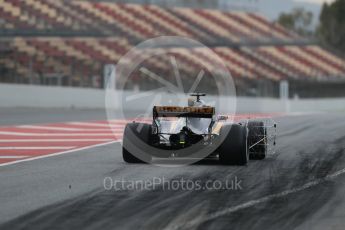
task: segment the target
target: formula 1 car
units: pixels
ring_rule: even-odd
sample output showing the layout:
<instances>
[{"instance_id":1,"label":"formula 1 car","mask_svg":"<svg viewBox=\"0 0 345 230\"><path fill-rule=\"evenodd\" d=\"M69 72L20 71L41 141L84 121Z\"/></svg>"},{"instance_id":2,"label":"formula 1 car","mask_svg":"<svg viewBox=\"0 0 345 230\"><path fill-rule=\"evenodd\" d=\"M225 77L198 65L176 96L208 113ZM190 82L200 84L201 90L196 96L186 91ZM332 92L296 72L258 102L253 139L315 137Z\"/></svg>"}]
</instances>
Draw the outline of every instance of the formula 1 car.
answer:
<instances>
[{"instance_id":1,"label":"formula 1 car","mask_svg":"<svg viewBox=\"0 0 345 230\"><path fill-rule=\"evenodd\" d=\"M268 141L267 126L264 121L258 120L249 120L237 123L227 123L228 116L215 116L215 107L208 106L199 98L207 94L199 93L195 93L190 95L197 98L188 98L188 107L170 106L153 106L153 120L151 124L133 122L126 125L123 137L123 158L126 163L137 163L150 162L154 158L177 158L190 157L213 158L218 158L222 164L230 165L246 165L249 159L261 160L265 158L267 154Z\"/></svg>"}]
</instances>

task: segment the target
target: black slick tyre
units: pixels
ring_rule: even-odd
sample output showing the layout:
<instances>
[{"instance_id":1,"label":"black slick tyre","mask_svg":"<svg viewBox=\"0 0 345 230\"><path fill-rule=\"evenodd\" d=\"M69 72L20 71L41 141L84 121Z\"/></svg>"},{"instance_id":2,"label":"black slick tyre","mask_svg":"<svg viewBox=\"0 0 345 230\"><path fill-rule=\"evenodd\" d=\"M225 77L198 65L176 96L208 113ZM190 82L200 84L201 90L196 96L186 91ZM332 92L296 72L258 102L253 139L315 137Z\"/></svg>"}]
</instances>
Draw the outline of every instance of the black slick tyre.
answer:
<instances>
[{"instance_id":1,"label":"black slick tyre","mask_svg":"<svg viewBox=\"0 0 345 230\"><path fill-rule=\"evenodd\" d=\"M139 141L143 142L140 144L150 144L151 129L151 125L142 123L128 123L125 128L123 136L123 143L122 150L123 160L128 163L147 163L151 161L151 157L147 154L146 154L139 159L138 157L133 154L130 150L132 150L136 148L141 148L135 144Z\"/></svg>"},{"instance_id":2,"label":"black slick tyre","mask_svg":"<svg viewBox=\"0 0 345 230\"><path fill-rule=\"evenodd\" d=\"M220 133L220 139L224 139L218 148L219 158L221 164L230 165L246 165L249 159L247 143L247 136L248 134L247 127L237 124L233 124L231 125L225 125L221 128Z\"/></svg>"}]
</instances>

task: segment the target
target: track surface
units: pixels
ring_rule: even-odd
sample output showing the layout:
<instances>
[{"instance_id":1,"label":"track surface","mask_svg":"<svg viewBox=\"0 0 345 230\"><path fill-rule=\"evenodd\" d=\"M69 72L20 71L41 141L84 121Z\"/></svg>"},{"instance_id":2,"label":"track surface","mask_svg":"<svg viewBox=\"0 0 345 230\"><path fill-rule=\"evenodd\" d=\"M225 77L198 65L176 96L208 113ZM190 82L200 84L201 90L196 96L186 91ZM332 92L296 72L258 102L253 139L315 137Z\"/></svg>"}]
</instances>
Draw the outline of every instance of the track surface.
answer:
<instances>
[{"instance_id":1,"label":"track surface","mask_svg":"<svg viewBox=\"0 0 345 230\"><path fill-rule=\"evenodd\" d=\"M0 229L24 229L28 228L41 229L64 229L68 228L85 229L155 229L159 228L176 229L342 229L345 224L345 200L343 193L345 186L345 125L344 114L320 114L315 115L276 117L279 127L277 152L263 161L251 161L247 167L223 166L214 162L204 162L194 165L175 168L170 168L147 165L130 165L123 163L121 155L121 145L117 143L67 154L0 167ZM155 178L163 178L168 181L190 180L205 183L209 180L222 182L240 180L242 189L237 190L225 189L204 190L168 189L159 186L152 190L105 190L103 183L105 177L129 181L151 181ZM63 121L76 120L74 116L70 119L66 115ZM27 123L36 123L27 117ZM102 119L101 115L91 119Z\"/></svg>"}]
</instances>

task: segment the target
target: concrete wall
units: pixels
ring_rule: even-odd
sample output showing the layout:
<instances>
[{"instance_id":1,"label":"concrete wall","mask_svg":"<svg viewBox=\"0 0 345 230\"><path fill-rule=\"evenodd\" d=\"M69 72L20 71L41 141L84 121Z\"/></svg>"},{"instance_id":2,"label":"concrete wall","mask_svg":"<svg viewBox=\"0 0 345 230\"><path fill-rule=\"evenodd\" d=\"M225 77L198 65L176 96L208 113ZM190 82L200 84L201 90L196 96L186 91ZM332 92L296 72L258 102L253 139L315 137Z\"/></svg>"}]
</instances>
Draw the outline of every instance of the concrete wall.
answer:
<instances>
[{"instance_id":1,"label":"concrete wall","mask_svg":"<svg viewBox=\"0 0 345 230\"><path fill-rule=\"evenodd\" d=\"M41 107L45 108L58 107L66 108L70 107L87 108L104 108L104 91L97 89L78 88L60 87L41 86L29 85L0 84L0 107Z\"/></svg>"},{"instance_id":2,"label":"concrete wall","mask_svg":"<svg viewBox=\"0 0 345 230\"><path fill-rule=\"evenodd\" d=\"M105 91L100 89L78 88L41 86L27 85L4 84L0 84L0 107L20 107L59 108L94 108L105 109ZM269 98L261 98L239 97L237 98L237 112L309 112L318 111L345 111L345 98L327 99L302 99L284 100ZM139 102L132 107L136 110L147 110L147 105ZM173 95L166 93L161 101L164 103ZM133 92L121 92L123 96L133 95ZM214 100L213 96L209 96L206 100ZM114 97L118 97L119 92L115 92ZM227 112L224 108L222 112Z\"/></svg>"}]
</instances>

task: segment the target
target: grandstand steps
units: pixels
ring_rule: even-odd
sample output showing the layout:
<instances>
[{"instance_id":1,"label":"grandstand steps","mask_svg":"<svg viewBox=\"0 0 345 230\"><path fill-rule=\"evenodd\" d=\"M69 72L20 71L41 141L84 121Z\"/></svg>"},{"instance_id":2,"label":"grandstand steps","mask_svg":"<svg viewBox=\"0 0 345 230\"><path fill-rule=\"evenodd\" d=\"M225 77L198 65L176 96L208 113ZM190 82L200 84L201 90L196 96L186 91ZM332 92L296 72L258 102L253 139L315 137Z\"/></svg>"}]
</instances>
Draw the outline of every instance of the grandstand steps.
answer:
<instances>
[{"instance_id":1,"label":"grandstand steps","mask_svg":"<svg viewBox=\"0 0 345 230\"><path fill-rule=\"evenodd\" d=\"M285 76L293 79L298 77L294 74L295 73L289 71L285 68L283 68L275 63L276 62L270 61L273 59L268 59L264 56L256 52L251 49L246 47L242 47L240 50L247 55L254 58L255 59L259 62L262 63L270 68L275 69L279 74L279 72L282 73L282 76Z\"/></svg>"},{"instance_id":2,"label":"grandstand steps","mask_svg":"<svg viewBox=\"0 0 345 230\"><path fill-rule=\"evenodd\" d=\"M175 8L170 10L170 11L175 13L175 15L176 15L187 22L194 27L201 31L204 31L214 36L214 40L225 41L238 41L238 38L229 33L220 26L205 19L200 17L195 11L197 10L195 10L182 8Z\"/></svg>"},{"instance_id":3,"label":"grandstand steps","mask_svg":"<svg viewBox=\"0 0 345 230\"><path fill-rule=\"evenodd\" d=\"M330 65L331 65L339 70L340 72L339 76L345 76L345 60L343 60L334 55L330 55L330 53L326 52L326 51L319 47L314 45L315 46L308 46L304 47L304 51L305 51L313 55L321 61Z\"/></svg>"},{"instance_id":4,"label":"grandstand steps","mask_svg":"<svg viewBox=\"0 0 345 230\"><path fill-rule=\"evenodd\" d=\"M212 17L221 25L225 28L229 29L231 31L229 32L234 32L238 34L240 40L246 40L251 39L255 40L256 39L260 39L260 35L256 32L252 30L251 30L247 27L243 26L235 20L229 17L225 17L223 12L218 11L214 10L207 10L209 11L204 10L203 12L210 15Z\"/></svg>"},{"instance_id":5,"label":"grandstand steps","mask_svg":"<svg viewBox=\"0 0 345 230\"><path fill-rule=\"evenodd\" d=\"M21 13L21 11L19 7L13 5L9 2L5 1L0 1L0 12L1 18L3 18L8 22L13 24L17 28L32 28L26 21L21 18L20 19Z\"/></svg>"},{"instance_id":6,"label":"grandstand steps","mask_svg":"<svg viewBox=\"0 0 345 230\"><path fill-rule=\"evenodd\" d=\"M253 24L257 27L267 32L268 33L272 34L272 37L276 37L278 38L291 40L292 39L298 39L299 37L298 35L290 32L284 29L280 26L277 24L269 22L269 21L260 15L258 14L253 13L249 13L237 12L236 14L244 20L245 20Z\"/></svg>"},{"instance_id":7,"label":"grandstand steps","mask_svg":"<svg viewBox=\"0 0 345 230\"><path fill-rule=\"evenodd\" d=\"M74 7L75 10L79 12L84 12L87 16L88 17L94 21L97 22L98 26L103 27L103 32L106 34L113 34L113 31L117 31L117 35L119 36L123 36L127 37L131 40L137 40L137 39L142 37L139 33L129 30L124 26L119 23L113 18L107 14L106 14L98 9L95 8L93 4L86 2L79 1L75 1L70 4L70 6Z\"/></svg>"},{"instance_id":8,"label":"grandstand steps","mask_svg":"<svg viewBox=\"0 0 345 230\"><path fill-rule=\"evenodd\" d=\"M70 23L76 24L80 26L80 30L90 30L97 31L101 32L98 25L89 18L77 11L73 10L70 6L70 2L68 1L63 3L60 1L52 0L41 0L41 2L44 1L45 4L54 9L58 12L60 12L63 18L67 18L72 22ZM68 23L69 22L65 23L68 24Z\"/></svg>"},{"instance_id":9,"label":"grandstand steps","mask_svg":"<svg viewBox=\"0 0 345 230\"><path fill-rule=\"evenodd\" d=\"M303 65L297 61L292 59L291 58L291 57L282 52L276 47L260 47L256 49L259 54L264 56L268 58L277 65L285 69L289 69L291 71L296 75L296 79L306 76L310 77L312 77L307 74L311 73L311 72L310 68Z\"/></svg>"},{"instance_id":10,"label":"grandstand steps","mask_svg":"<svg viewBox=\"0 0 345 230\"><path fill-rule=\"evenodd\" d=\"M174 56L176 57L178 65L180 68L181 66L180 71L185 71L189 76L187 77L195 77L195 73L199 71L204 67L198 62L197 57L193 57L191 53L185 53L180 50L182 49L177 48L173 48L169 50L173 55Z\"/></svg>"},{"instance_id":11,"label":"grandstand steps","mask_svg":"<svg viewBox=\"0 0 345 230\"><path fill-rule=\"evenodd\" d=\"M164 20L157 20L157 16L156 16L151 12L141 6L134 4L129 4L125 5L125 4L120 6L125 9L126 9L128 13L129 13L133 16L138 18L147 23L151 24L157 31L159 35L169 36L170 35L187 36L190 35L177 27L175 27L168 23Z\"/></svg>"},{"instance_id":12,"label":"grandstand steps","mask_svg":"<svg viewBox=\"0 0 345 230\"><path fill-rule=\"evenodd\" d=\"M205 30L200 24L192 22L191 20L182 13L173 9L166 9L167 12L171 15L179 20L185 22L187 25L188 23L188 28L195 33L194 39L195 38L204 42L209 43L211 42L212 43L216 41L217 39L220 40L224 40L224 38L220 37L212 32L212 31Z\"/></svg>"},{"instance_id":13,"label":"grandstand steps","mask_svg":"<svg viewBox=\"0 0 345 230\"><path fill-rule=\"evenodd\" d=\"M178 67L180 72L184 72L186 75L190 75L187 77L192 77L193 75L191 74L196 74L196 72L200 70L193 68L193 66L197 66L195 62L194 64L193 61L191 59L184 55L180 53L174 53L171 51L168 52L172 52L172 56L171 54L170 57L173 56L175 57L177 64L177 68ZM178 57L176 59L175 55L176 56ZM171 58L170 61L169 59L170 63L171 63Z\"/></svg>"},{"instance_id":14,"label":"grandstand steps","mask_svg":"<svg viewBox=\"0 0 345 230\"><path fill-rule=\"evenodd\" d=\"M127 8L123 7L120 5L109 4L103 3L101 8L100 9L107 13L115 19L116 19L117 23L123 23L123 25L129 27L127 28L131 28L134 32L140 32L139 37L143 36L147 38L154 37L158 35L153 27L148 23L137 18L136 15L134 16L128 12ZM95 6L97 6L101 7L101 3Z\"/></svg>"},{"instance_id":15,"label":"grandstand steps","mask_svg":"<svg viewBox=\"0 0 345 230\"><path fill-rule=\"evenodd\" d=\"M287 53L288 53L298 59L302 62L303 61L313 68L316 73L316 75L318 74L322 76L328 77L332 75L336 75L338 74L337 70L333 68L333 67L321 62L313 56L310 55L304 52L302 49L294 47L283 47L284 51Z\"/></svg>"},{"instance_id":16,"label":"grandstand steps","mask_svg":"<svg viewBox=\"0 0 345 230\"><path fill-rule=\"evenodd\" d=\"M196 14L197 14L214 25L216 25L222 28L224 30L223 31L227 32L227 36L225 37L229 37L233 42L238 42L248 37L249 37L247 31L244 30L233 23L232 24L230 20L224 20L223 16L219 16L220 13L214 13L213 11L209 10L194 10ZM212 27L214 26L209 25Z\"/></svg>"},{"instance_id":17,"label":"grandstand steps","mask_svg":"<svg viewBox=\"0 0 345 230\"><path fill-rule=\"evenodd\" d=\"M69 72L69 68L57 60L50 57L46 55L47 54L38 49L30 42L19 39L17 39L15 44L14 44L17 48L19 52L22 52L30 56L32 62L36 62L43 63L44 68L48 69L52 72L63 72L66 74L70 73ZM30 65L30 62L26 64Z\"/></svg>"},{"instance_id":18,"label":"grandstand steps","mask_svg":"<svg viewBox=\"0 0 345 230\"><path fill-rule=\"evenodd\" d=\"M294 67L297 69L299 69L305 76L316 77L315 72L310 63L304 60L302 60L298 57L294 55L293 55L289 52L288 52L281 46L277 46L279 47L267 47L268 52L272 53L273 55Z\"/></svg>"},{"instance_id":19,"label":"grandstand steps","mask_svg":"<svg viewBox=\"0 0 345 230\"><path fill-rule=\"evenodd\" d=\"M242 68L246 75L250 76L250 78L255 79L263 78L264 79L278 80L279 78L275 72L271 70L270 70L263 65L257 62L249 57L244 56L244 54L234 49L226 48L219 48L215 51L219 54L224 58L230 63L233 63Z\"/></svg>"},{"instance_id":20,"label":"grandstand steps","mask_svg":"<svg viewBox=\"0 0 345 230\"><path fill-rule=\"evenodd\" d=\"M211 39L207 34L202 32L203 31L196 31L193 27L189 25L183 20L177 17L173 14L167 9L163 10L163 9L154 5L146 5L148 6L143 6L143 10L147 11L150 14L154 17L156 17L156 20L159 21L165 22L166 24L170 25L170 27L182 32L182 36L185 36L193 38L197 38L202 40L206 39L207 40Z\"/></svg>"},{"instance_id":21,"label":"grandstand steps","mask_svg":"<svg viewBox=\"0 0 345 230\"><path fill-rule=\"evenodd\" d=\"M91 38L89 38L84 40L85 44L92 48L103 55L105 58L106 56L106 60L109 60L108 63L116 63L121 57L120 55L116 55L116 52L110 50L101 44L101 42L96 40L97 39Z\"/></svg>"},{"instance_id":22,"label":"grandstand steps","mask_svg":"<svg viewBox=\"0 0 345 230\"><path fill-rule=\"evenodd\" d=\"M256 38L259 40L268 40L273 37L272 36L272 35L266 31L261 29L260 28L255 26L254 24L249 21L246 20L241 17L239 17L236 13L222 12L222 16L226 18L230 21L232 21L235 23L249 34L250 37Z\"/></svg>"},{"instance_id":23,"label":"grandstand steps","mask_svg":"<svg viewBox=\"0 0 345 230\"><path fill-rule=\"evenodd\" d=\"M8 12L9 13L13 16L19 18L21 14L20 9L19 7L15 6L8 1L0 1L0 4L1 8L4 12Z\"/></svg>"},{"instance_id":24,"label":"grandstand steps","mask_svg":"<svg viewBox=\"0 0 345 230\"><path fill-rule=\"evenodd\" d=\"M75 59L83 61L89 59L89 57L78 50L74 49L73 47L68 45L63 39L59 38L54 38L53 40L49 41L50 45L58 50L62 51L63 52L69 57L75 58Z\"/></svg>"}]
</instances>

